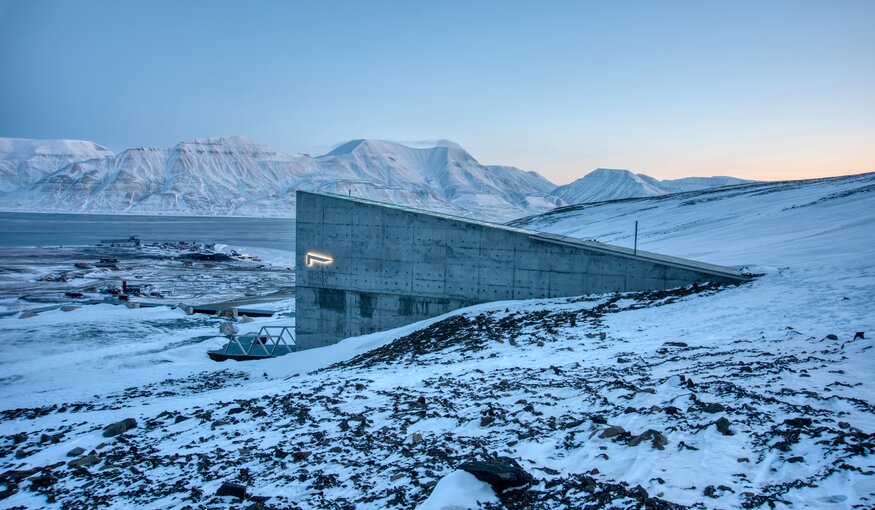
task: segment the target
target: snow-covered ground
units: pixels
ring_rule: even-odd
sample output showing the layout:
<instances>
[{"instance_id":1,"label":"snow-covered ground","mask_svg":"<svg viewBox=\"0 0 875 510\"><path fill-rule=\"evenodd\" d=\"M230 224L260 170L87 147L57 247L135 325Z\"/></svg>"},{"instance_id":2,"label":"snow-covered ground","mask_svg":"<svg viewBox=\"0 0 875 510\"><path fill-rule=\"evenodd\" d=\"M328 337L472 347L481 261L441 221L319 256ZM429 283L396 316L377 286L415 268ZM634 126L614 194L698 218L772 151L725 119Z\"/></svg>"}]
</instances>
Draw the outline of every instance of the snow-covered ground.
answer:
<instances>
[{"instance_id":1,"label":"snow-covered ground","mask_svg":"<svg viewBox=\"0 0 875 510\"><path fill-rule=\"evenodd\" d=\"M2 410L0 418L0 504L10 507L221 508L259 504L266 508L464 508L482 503L485 508L871 508L875 503L875 328L875 273L871 253L875 232L875 174L834 179L757 185L568 208L521 222L524 226L630 246L634 220L640 220L639 248L721 264L754 268L764 275L739 287L704 286L671 291L484 304L388 332L344 340L338 344L258 363L211 363L203 353L222 341L212 336L223 319L192 316L167 308L130 310L107 305L0 320ZM463 461L509 456L535 477L533 484L500 494L457 468ZM244 484L252 498L244 502L214 495L223 481ZM126 418L135 418L139 426L117 437L103 437L103 427ZM293 320L279 317L238 325L245 331ZM111 341L93 341L109 328ZM76 446L85 450L73 458L66 455Z\"/></svg>"}]
</instances>

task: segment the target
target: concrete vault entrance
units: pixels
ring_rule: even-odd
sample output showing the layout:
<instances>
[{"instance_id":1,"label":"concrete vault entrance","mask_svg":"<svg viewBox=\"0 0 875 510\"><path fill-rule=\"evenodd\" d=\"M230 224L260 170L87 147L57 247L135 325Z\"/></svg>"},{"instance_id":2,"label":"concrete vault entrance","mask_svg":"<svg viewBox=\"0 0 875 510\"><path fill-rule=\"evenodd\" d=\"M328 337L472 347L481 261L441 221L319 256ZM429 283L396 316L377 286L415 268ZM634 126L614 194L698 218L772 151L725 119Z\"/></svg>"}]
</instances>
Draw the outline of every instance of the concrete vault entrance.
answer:
<instances>
[{"instance_id":1,"label":"concrete vault entrance","mask_svg":"<svg viewBox=\"0 0 875 510\"><path fill-rule=\"evenodd\" d=\"M748 279L735 269L682 259L572 238L472 220L339 195L298 191L296 217L296 342L299 350L328 345L345 338L389 329L479 303L501 300L560 297L597 293L668 289L703 282L740 282Z\"/></svg>"}]
</instances>

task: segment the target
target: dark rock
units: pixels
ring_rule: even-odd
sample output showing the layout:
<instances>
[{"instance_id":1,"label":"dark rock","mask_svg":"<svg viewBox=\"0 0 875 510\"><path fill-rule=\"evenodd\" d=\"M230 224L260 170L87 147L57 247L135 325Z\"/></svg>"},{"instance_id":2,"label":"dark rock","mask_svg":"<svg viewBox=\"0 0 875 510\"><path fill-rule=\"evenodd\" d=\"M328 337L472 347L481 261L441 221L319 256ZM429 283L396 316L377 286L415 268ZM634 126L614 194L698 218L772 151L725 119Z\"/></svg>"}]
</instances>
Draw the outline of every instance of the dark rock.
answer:
<instances>
[{"instance_id":1,"label":"dark rock","mask_svg":"<svg viewBox=\"0 0 875 510\"><path fill-rule=\"evenodd\" d=\"M103 432L103 437L113 437L123 433L129 430L137 427L137 423L135 419L131 418L126 418L126 419L110 425L105 428Z\"/></svg>"},{"instance_id":2,"label":"dark rock","mask_svg":"<svg viewBox=\"0 0 875 510\"><path fill-rule=\"evenodd\" d=\"M783 423L789 426L799 428L807 427L811 426L812 422L811 418L798 417L796 418L786 419Z\"/></svg>"},{"instance_id":3,"label":"dark rock","mask_svg":"<svg viewBox=\"0 0 875 510\"><path fill-rule=\"evenodd\" d=\"M301 461L305 460L311 456L313 452L309 451L298 451L293 454L293 459L296 461Z\"/></svg>"},{"instance_id":4,"label":"dark rock","mask_svg":"<svg viewBox=\"0 0 875 510\"><path fill-rule=\"evenodd\" d=\"M790 463L798 463L804 461L804 457L800 456L795 456L787 459L787 462Z\"/></svg>"},{"instance_id":5,"label":"dark rock","mask_svg":"<svg viewBox=\"0 0 875 510\"><path fill-rule=\"evenodd\" d=\"M749 458L745 457L739 457L738 459L737 457L737 462L742 463L750 462Z\"/></svg>"},{"instance_id":6,"label":"dark rock","mask_svg":"<svg viewBox=\"0 0 875 510\"><path fill-rule=\"evenodd\" d=\"M654 449L663 450L668 443L666 436L660 432L653 429L649 429L643 433L632 438L628 443L631 446L638 446L642 441L650 440L651 444Z\"/></svg>"},{"instance_id":7,"label":"dark rock","mask_svg":"<svg viewBox=\"0 0 875 510\"><path fill-rule=\"evenodd\" d=\"M827 337L826 338L833 341L838 340L838 336L834 334L829 334L825 336Z\"/></svg>"},{"instance_id":8,"label":"dark rock","mask_svg":"<svg viewBox=\"0 0 875 510\"><path fill-rule=\"evenodd\" d=\"M854 337L853 340L861 339L865 339L864 334L865 333L861 331L857 331L859 332L856 332Z\"/></svg>"},{"instance_id":9,"label":"dark rock","mask_svg":"<svg viewBox=\"0 0 875 510\"><path fill-rule=\"evenodd\" d=\"M534 478L519 465L514 459L507 457L499 457L493 460L483 461L470 461L462 463L458 468L474 475L477 479L487 483L497 492L513 487L518 487L533 481Z\"/></svg>"},{"instance_id":10,"label":"dark rock","mask_svg":"<svg viewBox=\"0 0 875 510\"><path fill-rule=\"evenodd\" d=\"M624 433L626 432L622 427L618 426L612 426L606 428L599 434L599 438L604 439L608 439Z\"/></svg>"},{"instance_id":11,"label":"dark rock","mask_svg":"<svg viewBox=\"0 0 875 510\"><path fill-rule=\"evenodd\" d=\"M665 414L670 415L676 415L681 413L681 409L678 408L673 406L669 406L664 409Z\"/></svg>"},{"instance_id":12,"label":"dark rock","mask_svg":"<svg viewBox=\"0 0 875 510\"><path fill-rule=\"evenodd\" d=\"M602 416L598 415L595 415L590 418L593 423L598 424L607 424L607 419Z\"/></svg>"},{"instance_id":13,"label":"dark rock","mask_svg":"<svg viewBox=\"0 0 875 510\"><path fill-rule=\"evenodd\" d=\"M175 423L177 424L187 420L191 418L190 417L183 415L177 415L174 422Z\"/></svg>"},{"instance_id":14,"label":"dark rock","mask_svg":"<svg viewBox=\"0 0 875 510\"><path fill-rule=\"evenodd\" d=\"M78 457L84 454L86 451L84 448L80 447L75 447L67 453L67 457Z\"/></svg>"},{"instance_id":15,"label":"dark rock","mask_svg":"<svg viewBox=\"0 0 875 510\"><path fill-rule=\"evenodd\" d=\"M725 411L725 406L719 403L705 403L699 402L699 406L701 410L707 413L712 414L720 413Z\"/></svg>"},{"instance_id":16,"label":"dark rock","mask_svg":"<svg viewBox=\"0 0 875 510\"><path fill-rule=\"evenodd\" d=\"M486 427L492 424L495 420L495 418L491 416L486 416L480 419L480 426L482 427Z\"/></svg>"},{"instance_id":17,"label":"dark rock","mask_svg":"<svg viewBox=\"0 0 875 510\"><path fill-rule=\"evenodd\" d=\"M846 429L850 428L850 424L847 422L842 421L838 422L838 427L842 429Z\"/></svg>"},{"instance_id":18,"label":"dark rock","mask_svg":"<svg viewBox=\"0 0 875 510\"><path fill-rule=\"evenodd\" d=\"M670 341L664 343L665 346L678 347L688 347L688 344L684 342L678 342Z\"/></svg>"},{"instance_id":19,"label":"dark rock","mask_svg":"<svg viewBox=\"0 0 875 510\"><path fill-rule=\"evenodd\" d=\"M247 489L246 486L240 484L228 482L223 482L217 491L215 496L229 496L237 498L242 500L246 498Z\"/></svg>"},{"instance_id":20,"label":"dark rock","mask_svg":"<svg viewBox=\"0 0 875 510\"><path fill-rule=\"evenodd\" d=\"M624 414L630 414L635 413L637 412L637 408L631 406L624 408Z\"/></svg>"},{"instance_id":21,"label":"dark rock","mask_svg":"<svg viewBox=\"0 0 875 510\"><path fill-rule=\"evenodd\" d=\"M31 487L36 489L43 488L49 488L57 482L57 479L53 476L49 474L45 474L30 479L32 483Z\"/></svg>"},{"instance_id":22,"label":"dark rock","mask_svg":"<svg viewBox=\"0 0 875 510\"><path fill-rule=\"evenodd\" d=\"M26 433L22 432L18 433L13 436L13 444L16 445L20 444L24 442L28 439L28 435Z\"/></svg>"},{"instance_id":23,"label":"dark rock","mask_svg":"<svg viewBox=\"0 0 875 510\"><path fill-rule=\"evenodd\" d=\"M86 467L95 465L99 463L100 459L95 455L88 455L73 460L68 463L69 466L74 467Z\"/></svg>"},{"instance_id":24,"label":"dark rock","mask_svg":"<svg viewBox=\"0 0 875 510\"><path fill-rule=\"evenodd\" d=\"M730 428L730 421L726 417L722 417L714 422L718 431L724 435L730 436L735 434Z\"/></svg>"},{"instance_id":25,"label":"dark rock","mask_svg":"<svg viewBox=\"0 0 875 510\"><path fill-rule=\"evenodd\" d=\"M639 484L633 489L629 493L632 497L641 502L647 501L649 499L649 495L645 489Z\"/></svg>"}]
</instances>

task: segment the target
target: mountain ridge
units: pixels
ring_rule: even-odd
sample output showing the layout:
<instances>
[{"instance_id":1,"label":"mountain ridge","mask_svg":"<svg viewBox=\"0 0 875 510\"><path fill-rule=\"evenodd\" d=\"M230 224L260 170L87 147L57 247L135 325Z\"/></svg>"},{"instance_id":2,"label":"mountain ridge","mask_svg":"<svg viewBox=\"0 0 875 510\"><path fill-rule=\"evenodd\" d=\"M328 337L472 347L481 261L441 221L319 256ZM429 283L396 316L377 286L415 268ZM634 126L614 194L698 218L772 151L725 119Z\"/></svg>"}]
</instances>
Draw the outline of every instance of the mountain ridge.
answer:
<instances>
[{"instance_id":1,"label":"mountain ridge","mask_svg":"<svg viewBox=\"0 0 875 510\"><path fill-rule=\"evenodd\" d=\"M500 222L531 215L573 203L667 193L744 181L733 178L692 178L664 181L623 170L598 169L571 184L558 186L536 172L505 165L483 165L457 143L448 141L416 142L412 146L384 140L356 139L340 144L321 156L282 153L263 143L239 135L186 140L168 148L141 147L125 149L117 154L91 141L0 139L0 209L10 211L113 214L227 215L265 217L293 217L296 190L334 192L460 216Z\"/></svg>"}]
</instances>

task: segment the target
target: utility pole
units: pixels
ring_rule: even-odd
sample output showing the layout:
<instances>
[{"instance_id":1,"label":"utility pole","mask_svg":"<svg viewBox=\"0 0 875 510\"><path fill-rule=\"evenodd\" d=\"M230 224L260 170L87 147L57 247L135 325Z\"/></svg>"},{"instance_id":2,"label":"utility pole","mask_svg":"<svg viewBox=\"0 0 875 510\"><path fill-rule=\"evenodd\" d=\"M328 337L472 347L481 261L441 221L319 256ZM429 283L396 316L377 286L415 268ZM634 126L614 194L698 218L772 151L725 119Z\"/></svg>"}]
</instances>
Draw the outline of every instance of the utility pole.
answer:
<instances>
[{"instance_id":1,"label":"utility pole","mask_svg":"<svg viewBox=\"0 0 875 510\"><path fill-rule=\"evenodd\" d=\"M635 223L634 242L634 247L633 254L637 256L637 247L638 227L638 222L636 219Z\"/></svg>"}]
</instances>

